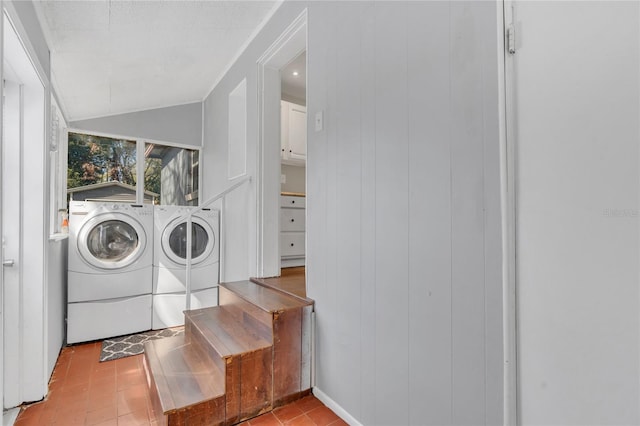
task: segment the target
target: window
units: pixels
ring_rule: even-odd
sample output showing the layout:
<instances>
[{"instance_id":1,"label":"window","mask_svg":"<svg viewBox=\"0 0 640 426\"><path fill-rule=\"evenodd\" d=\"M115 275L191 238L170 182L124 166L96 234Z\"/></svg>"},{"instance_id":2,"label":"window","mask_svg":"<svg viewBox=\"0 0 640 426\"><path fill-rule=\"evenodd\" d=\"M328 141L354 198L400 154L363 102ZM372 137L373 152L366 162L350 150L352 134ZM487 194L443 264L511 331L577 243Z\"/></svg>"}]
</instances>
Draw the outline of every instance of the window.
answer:
<instances>
[{"instance_id":1,"label":"window","mask_svg":"<svg viewBox=\"0 0 640 426\"><path fill-rule=\"evenodd\" d=\"M145 143L145 168L144 172L145 192L149 191L158 194L157 204L168 205L198 205L199 154L198 150L167 146L154 143Z\"/></svg>"},{"instance_id":2,"label":"window","mask_svg":"<svg viewBox=\"0 0 640 426\"><path fill-rule=\"evenodd\" d=\"M66 211L65 188L65 173L66 145L59 142L64 140L66 124L57 104L52 96L51 105L51 126L49 146L49 181L50 185L49 189L50 197L50 235L62 232L62 222Z\"/></svg>"},{"instance_id":3,"label":"window","mask_svg":"<svg viewBox=\"0 0 640 426\"><path fill-rule=\"evenodd\" d=\"M68 152L67 191L72 199L81 200L95 200L93 199L133 202L137 201L136 141L123 139L69 132L68 137Z\"/></svg>"},{"instance_id":4,"label":"window","mask_svg":"<svg viewBox=\"0 0 640 426\"><path fill-rule=\"evenodd\" d=\"M141 139L94 134L78 131L68 131L68 142L67 192L71 200L103 200L171 205L198 205L199 149L189 149L156 142L146 142ZM144 157L144 161L137 160Z\"/></svg>"}]
</instances>

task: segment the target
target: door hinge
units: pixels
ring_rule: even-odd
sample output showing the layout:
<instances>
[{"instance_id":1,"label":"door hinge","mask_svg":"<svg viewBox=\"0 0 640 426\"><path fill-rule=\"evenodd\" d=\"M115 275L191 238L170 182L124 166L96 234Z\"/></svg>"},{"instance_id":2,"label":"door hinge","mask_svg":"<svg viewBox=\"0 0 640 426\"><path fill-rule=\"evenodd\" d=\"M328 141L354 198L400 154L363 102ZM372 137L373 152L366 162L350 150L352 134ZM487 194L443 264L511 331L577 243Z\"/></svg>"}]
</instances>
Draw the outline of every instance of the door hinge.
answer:
<instances>
[{"instance_id":1,"label":"door hinge","mask_svg":"<svg viewBox=\"0 0 640 426\"><path fill-rule=\"evenodd\" d=\"M510 24L507 28L506 36L507 38L507 47L508 53L512 55L516 53L515 34L515 29L513 24Z\"/></svg>"}]
</instances>

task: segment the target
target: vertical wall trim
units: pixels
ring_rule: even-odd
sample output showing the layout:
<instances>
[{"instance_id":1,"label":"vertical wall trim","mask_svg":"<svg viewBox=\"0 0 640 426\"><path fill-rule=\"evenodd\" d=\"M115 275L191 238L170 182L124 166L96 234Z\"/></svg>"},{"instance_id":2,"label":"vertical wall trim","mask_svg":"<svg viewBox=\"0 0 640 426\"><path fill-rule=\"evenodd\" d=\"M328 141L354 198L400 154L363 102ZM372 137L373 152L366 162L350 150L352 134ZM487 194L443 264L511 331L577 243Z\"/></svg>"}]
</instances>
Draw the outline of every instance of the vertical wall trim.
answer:
<instances>
[{"instance_id":1,"label":"vertical wall trim","mask_svg":"<svg viewBox=\"0 0 640 426\"><path fill-rule=\"evenodd\" d=\"M451 126L452 128L451 118L453 105L452 98L452 81L451 74L453 57L450 54L448 63L449 73L448 90L449 112L448 140L449 156L449 204L451 211L451 219L449 223L449 236L451 240L449 256L450 265L449 288L449 299L450 303L449 310L449 324L451 332L450 347L450 364L451 368L450 383L450 421L453 422L455 411L455 407L454 380L455 376L454 363L454 345L453 332L454 308L453 285L454 270L453 266L454 252L453 236L454 232L453 209L454 204L453 193L453 176L454 172L453 168L452 137ZM453 52L453 38L451 32L451 9L452 5L449 2L448 15L449 21L448 46L449 52Z\"/></svg>"},{"instance_id":2,"label":"vertical wall trim","mask_svg":"<svg viewBox=\"0 0 640 426\"><path fill-rule=\"evenodd\" d=\"M503 407L504 425L513 425L520 424L518 412L517 325L517 317L516 304L517 300L516 283L516 201L515 180L516 158L515 154L516 144L515 138L514 67L513 60L505 52L505 28L513 24L513 2L509 0L502 0L502 9L498 8L498 24L499 62L498 70L499 74L500 106L499 112L500 128L500 151L502 234L503 320L504 376L503 380L504 390L504 403Z\"/></svg>"},{"instance_id":3,"label":"vertical wall trim","mask_svg":"<svg viewBox=\"0 0 640 426\"><path fill-rule=\"evenodd\" d=\"M0 266L0 296L0 402L0 408L4 408L4 315L4 289L3 270L4 266ZM3 174L2 170L3 166L4 138L4 102L0 100L0 188L1 190L3 186ZM0 58L4 58L4 0L0 0L0 30ZM4 244L3 239L4 235L2 195L0 193L0 261L4 261ZM4 60L0 60L0 99L4 99Z\"/></svg>"},{"instance_id":4,"label":"vertical wall trim","mask_svg":"<svg viewBox=\"0 0 640 426\"><path fill-rule=\"evenodd\" d=\"M221 199L221 204L219 218L219 243L218 241L219 249L219 282L223 283L226 282L226 269L225 265L226 257L226 214L226 196Z\"/></svg>"},{"instance_id":5,"label":"vertical wall trim","mask_svg":"<svg viewBox=\"0 0 640 426\"><path fill-rule=\"evenodd\" d=\"M41 177L41 184L43 191L43 217L46 218L43 222L42 243L42 254L44 263L42 271L42 292L43 296L42 337L43 348L42 367L42 396L46 395L48 391L48 357L49 335L48 309L49 291L49 268L50 258L49 235L52 235L52 220L55 221L57 217L57 209L51 209L52 197L52 192L49 184L49 180L51 176L51 151L52 129L52 116L51 87L48 81L43 81L44 109L44 140L42 152L43 168L43 174ZM51 63L51 58L50 51L47 51L49 64ZM55 231L55 222L53 228Z\"/></svg>"},{"instance_id":6,"label":"vertical wall trim","mask_svg":"<svg viewBox=\"0 0 640 426\"><path fill-rule=\"evenodd\" d=\"M19 330L18 338L19 354L24 354L24 271L24 171L24 85L20 84L19 89L19 139L20 143L19 154L19 180L20 194L18 202L19 216L20 217L18 226L19 230L19 258L18 260L19 274L18 282L19 286L19 293L18 314L19 322L18 326ZM18 361L19 369L19 382L18 391L19 401L23 401L24 379L24 356L20 356Z\"/></svg>"},{"instance_id":7,"label":"vertical wall trim","mask_svg":"<svg viewBox=\"0 0 640 426\"><path fill-rule=\"evenodd\" d=\"M136 203L140 204L144 204L145 182L144 176L145 168L145 159L146 143L142 140L136 139L136 171L137 175L136 190Z\"/></svg>"}]
</instances>

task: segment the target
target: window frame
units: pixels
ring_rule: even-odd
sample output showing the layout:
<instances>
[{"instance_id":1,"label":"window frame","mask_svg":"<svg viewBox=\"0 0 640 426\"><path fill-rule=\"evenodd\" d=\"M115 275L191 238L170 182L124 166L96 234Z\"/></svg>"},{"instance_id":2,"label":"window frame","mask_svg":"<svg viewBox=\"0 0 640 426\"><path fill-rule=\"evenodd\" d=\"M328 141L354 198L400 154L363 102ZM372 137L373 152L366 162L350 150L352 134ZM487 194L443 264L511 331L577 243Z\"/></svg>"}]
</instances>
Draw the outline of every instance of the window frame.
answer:
<instances>
[{"instance_id":1,"label":"window frame","mask_svg":"<svg viewBox=\"0 0 640 426\"><path fill-rule=\"evenodd\" d=\"M196 151L198 152L198 158L200 159L202 155L202 146L195 146L191 145L159 140L94 131L78 128L68 127L65 130L64 147L65 145L64 169L64 194L63 199L65 204L68 196L67 179L66 175L68 167L68 134L73 133L122 140L135 141L136 145L136 172L137 176L136 185L136 204L144 204L144 187L145 151L147 143L181 149ZM197 191L198 197L195 206L199 205L201 195L201 187L199 186ZM198 181L201 182L202 169L199 166L198 175Z\"/></svg>"},{"instance_id":2,"label":"window frame","mask_svg":"<svg viewBox=\"0 0 640 426\"><path fill-rule=\"evenodd\" d=\"M63 233L62 227L63 213L65 213L67 208L66 197L66 172L68 160L67 159L67 142L66 121L57 101L54 96L51 96L50 107L50 131L48 136L48 140L49 184L49 232L50 236L58 235Z\"/></svg>"}]
</instances>

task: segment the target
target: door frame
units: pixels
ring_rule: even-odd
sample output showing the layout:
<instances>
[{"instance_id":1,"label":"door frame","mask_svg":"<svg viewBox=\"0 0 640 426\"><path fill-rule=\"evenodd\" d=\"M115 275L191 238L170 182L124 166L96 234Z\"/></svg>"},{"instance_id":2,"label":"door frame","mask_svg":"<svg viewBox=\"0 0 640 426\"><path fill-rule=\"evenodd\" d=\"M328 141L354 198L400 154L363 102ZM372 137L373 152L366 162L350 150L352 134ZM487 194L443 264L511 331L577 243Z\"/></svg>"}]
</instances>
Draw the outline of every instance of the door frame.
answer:
<instances>
[{"instance_id":1,"label":"door frame","mask_svg":"<svg viewBox=\"0 0 640 426\"><path fill-rule=\"evenodd\" d=\"M43 104L42 119L43 117L42 152L34 155L42 155L42 174L41 178L42 197L35 198L32 202L33 207L42 211L43 223L42 235L37 245L42 251L41 289L42 293L42 311L35 314L42 317L34 319L38 322L38 333L43 333L39 337L40 341L33 340L32 344L41 345L42 359L36 364L40 365L35 370L28 388L24 389L24 382L17 385L21 387L20 398L30 400L37 396L43 397L47 394L49 377L47 373L48 357L46 351L48 344L48 325L46 319L48 315L46 300L48 300L48 276L49 254L48 245L50 229L49 213L50 195L48 180L50 174L49 143L51 136L51 88L48 73L40 62L36 49L29 39L28 32L22 23L15 7L11 2L1 1L2 19L0 38L1 67L0 76L3 80L5 76L3 67L5 58L4 16L6 16L17 36L24 52L42 86ZM3 404L6 396L4 392L4 333L2 332L0 355L2 359L0 366L0 373L2 381L0 387ZM4 280L1 281L2 307L1 321L4 327ZM23 312L33 312L31 305L24 305L19 308ZM24 326L24 318L20 316L20 322L17 326L22 330ZM5 143L0 133L0 145ZM30 299L26 298L21 302L30 303ZM0 94L3 94L3 85L0 85Z\"/></svg>"},{"instance_id":2,"label":"door frame","mask_svg":"<svg viewBox=\"0 0 640 426\"><path fill-rule=\"evenodd\" d=\"M0 266L0 271L0 407L4 409L4 278L4 266ZM4 18L0 19L0 83L4 82ZM3 163L4 139L3 135L4 124L3 120L4 116L4 102L0 102L0 167ZM4 252L4 244L3 209L3 205L2 198L0 195L0 260L4 261L5 257ZM4 95L4 84L0 84L0 100ZM2 188L3 180L3 174L0 169L0 188ZM4 1L0 0L0 11L4 11Z\"/></svg>"},{"instance_id":3,"label":"door frame","mask_svg":"<svg viewBox=\"0 0 640 426\"><path fill-rule=\"evenodd\" d=\"M258 97L258 117L259 123L257 166L257 219L257 250L256 269L258 277L271 277L280 275L280 245L279 241L280 225L279 217L280 205L279 201L280 189L280 113L281 83L280 70L293 59L308 48L307 37L307 9L305 9L285 30L257 61L258 69L257 91Z\"/></svg>"},{"instance_id":4,"label":"door frame","mask_svg":"<svg viewBox=\"0 0 640 426\"><path fill-rule=\"evenodd\" d=\"M500 160L501 188L502 245L503 307L503 425L520 425L518 397L517 327L516 240L516 201L517 191L515 178L516 162L515 83L513 54L509 52L508 31L515 27L513 5L513 0L501 0L497 6L498 19L499 83Z\"/></svg>"}]
</instances>

